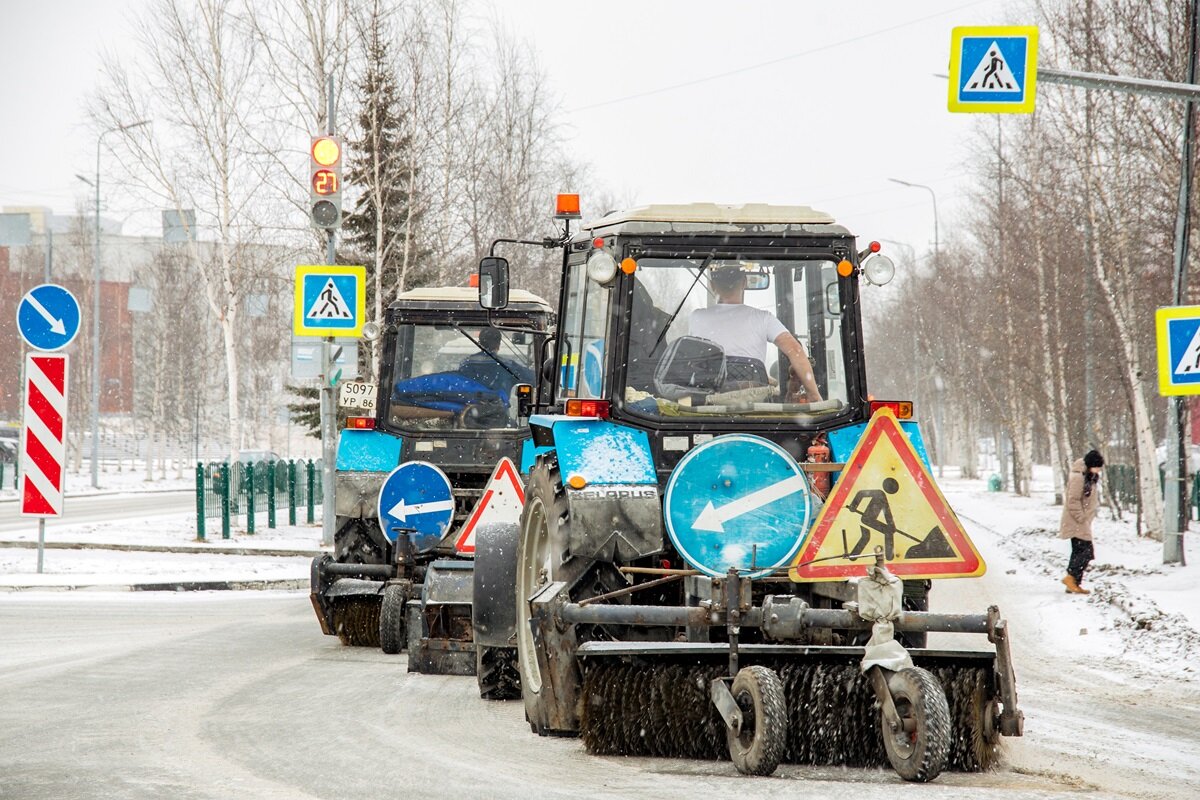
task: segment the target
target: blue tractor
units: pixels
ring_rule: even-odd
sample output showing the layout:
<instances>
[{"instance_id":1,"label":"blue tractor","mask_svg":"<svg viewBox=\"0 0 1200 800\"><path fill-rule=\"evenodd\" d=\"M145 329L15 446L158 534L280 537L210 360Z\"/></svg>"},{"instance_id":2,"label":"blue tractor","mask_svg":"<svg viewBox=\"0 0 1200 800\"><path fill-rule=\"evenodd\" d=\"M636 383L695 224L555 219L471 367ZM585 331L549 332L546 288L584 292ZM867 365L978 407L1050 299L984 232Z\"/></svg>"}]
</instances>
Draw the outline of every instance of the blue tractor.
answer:
<instances>
[{"instance_id":1,"label":"blue tractor","mask_svg":"<svg viewBox=\"0 0 1200 800\"><path fill-rule=\"evenodd\" d=\"M994 607L979 615L928 612L928 578L979 575L984 567L931 479L911 403L875 401L868 392L860 303L860 287L890 281L893 264L824 213L802 206L692 204L645 207L606 215L563 237L558 326L531 424L532 442L521 522L481 532L477 547L490 553L487 582L476 573L476 644L483 649L515 645L526 717L537 734L580 735L591 753L728 758L745 774L770 774L780 761L868 766L889 763L905 780L930 781L944 769L980 770L994 763L1000 736L1022 733L1006 623ZM480 304L498 313L507 306L507 264L494 250L480 265ZM989 637L983 650L939 650L926 647L928 633L977 633Z\"/></svg>"},{"instance_id":2,"label":"blue tractor","mask_svg":"<svg viewBox=\"0 0 1200 800\"><path fill-rule=\"evenodd\" d=\"M336 523L333 553L314 558L311 573L311 600L324 633L337 636L346 645L381 647L388 654L409 650L409 671L470 675L476 672L476 652L471 640L471 575L473 547L464 546L463 528L480 501L490 477L504 458L519 464L530 439L526 422L537 361L551 326L552 313L544 299L516 290L504 312L488 313L478 306L476 290L469 287L418 288L403 293L389 306L382 330L382 354L375 407L351 421L355 427L340 431L335 478ZM390 502L381 507L381 488L397 470L445 487L446 498L438 498L439 514L421 514L426 509L409 504L409 514L389 515Z\"/></svg>"}]
</instances>

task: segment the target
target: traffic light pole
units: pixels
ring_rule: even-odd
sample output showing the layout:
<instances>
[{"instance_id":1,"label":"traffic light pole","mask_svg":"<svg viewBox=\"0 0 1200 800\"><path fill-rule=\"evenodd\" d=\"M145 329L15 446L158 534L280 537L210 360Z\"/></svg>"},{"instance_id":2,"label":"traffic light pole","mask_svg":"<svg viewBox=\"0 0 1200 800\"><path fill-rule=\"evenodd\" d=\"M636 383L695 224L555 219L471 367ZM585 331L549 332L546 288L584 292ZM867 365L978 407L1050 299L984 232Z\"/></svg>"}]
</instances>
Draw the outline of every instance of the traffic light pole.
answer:
<instances>
[{"instance_id":1,"label":"traffic light pole","mask_svg":"<svg viewBox=\"0 0 1200 800\"><path fill-rule=\"evenodd\" d=\"M323 463L322 482L322 545L332 546L334 542L335 514L335 489L334 482L336 455L336 399L334 391L333 337L324 337L321 350L322 378L320 398ZM327 131L330 136L335 135L336 113L334 94L334 77L329 75L327 90ZM326 258L326 265L335 265L336 228L328 230Z\"/></svg>"}]
</instances>

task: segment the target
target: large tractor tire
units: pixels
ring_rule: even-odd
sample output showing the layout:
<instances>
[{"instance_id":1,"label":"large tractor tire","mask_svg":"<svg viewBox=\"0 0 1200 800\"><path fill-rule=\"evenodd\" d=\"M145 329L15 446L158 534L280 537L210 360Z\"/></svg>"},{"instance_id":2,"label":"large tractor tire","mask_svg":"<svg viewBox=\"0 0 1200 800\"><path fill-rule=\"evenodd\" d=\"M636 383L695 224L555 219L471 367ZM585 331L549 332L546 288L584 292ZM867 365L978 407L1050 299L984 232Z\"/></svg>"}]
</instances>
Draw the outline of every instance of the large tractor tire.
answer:
<instances>
[{"instance_id":1,"label":"large tractor tire","mask_svg":"<svg viewBox=\"0 0 1200 800\"><path fill-rule=\"evenodd\" d=\"M530 623L531 619L530 599L544 586L555 581L571 582L581 570L581 565L571 563L566 551L569 516L567 499L556 460L552 457L541 456L532 467L526 490L526 501L522 512L516 583L516 631L519 673L526 714L532 730L540 735L575 733L551 725L553 700L549 697L552 687L540 668L536 644ZM573 705L576 698L566 698L564 704Z\"/></svg>"},{"instance_id":2,"label":"large tractor tire","mask_svg":"<svg viewBox=\"0 0 1200 800\"><path fill-rule=\"evenodd\" d=\"M951 743L951 717L945 693L937 679L925 669L913 667L892 674L888 679L888 687L902 724L898 730L893 731L884 719L881 724L885 748L889 761L898 774L907 781L926 782L934 780L946 765Z\"/></svg>"},{"instance_id":3,"label":"large tractor tire","mask_svg":"<svg viewBox=\"0 0 1200 800\"><path fill-rule=\"evenodd\" d=\"M404 648L406 637L405 612L405 596L403 587L398 585L389 585L384 588L379 617L379 639L381 648L385 654L400 654Z\"/></svg>"}]
</instances>

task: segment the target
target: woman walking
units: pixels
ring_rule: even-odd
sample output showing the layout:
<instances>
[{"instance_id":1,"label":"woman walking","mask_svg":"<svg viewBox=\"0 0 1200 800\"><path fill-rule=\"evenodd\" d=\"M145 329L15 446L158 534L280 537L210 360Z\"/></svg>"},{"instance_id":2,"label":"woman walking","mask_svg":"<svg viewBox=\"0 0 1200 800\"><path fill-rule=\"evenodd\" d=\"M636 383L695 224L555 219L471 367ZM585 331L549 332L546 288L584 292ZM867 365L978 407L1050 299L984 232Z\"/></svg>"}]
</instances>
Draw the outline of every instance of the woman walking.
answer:
<instances>
[{"instance_id":1,"label":"woman walking","mask_svg":"<svg viewBox=\"0 0 1200 800\"><path fill-rule=\"evenodd\" d=\"M1094 557L1092 523L1098 511L1099 497L1098 484L1104 462L1102 455L1096 450L1091 450L1081 459L1077 459L1072 465L1066 491L1060 529L1060 538L1071 540L1071 553L1066 575L1062 580L1067 593L1090 594L1082 585L1084 572Z\"/></svg>"}]
</instances>

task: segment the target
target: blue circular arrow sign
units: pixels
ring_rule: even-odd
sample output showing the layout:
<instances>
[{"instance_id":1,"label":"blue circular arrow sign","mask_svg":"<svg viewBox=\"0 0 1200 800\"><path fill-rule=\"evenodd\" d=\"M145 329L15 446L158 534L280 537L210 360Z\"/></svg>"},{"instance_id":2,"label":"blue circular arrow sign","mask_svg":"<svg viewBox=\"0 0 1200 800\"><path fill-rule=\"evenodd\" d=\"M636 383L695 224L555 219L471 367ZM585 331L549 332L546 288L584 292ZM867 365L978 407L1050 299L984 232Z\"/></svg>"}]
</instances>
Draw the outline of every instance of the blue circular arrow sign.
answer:
<instances>
[{"instance_id":1,"label":"blue circular arrow sign","mask_svg":"<svg viewBox=\"0 0 1200 800\"><path fill-rule=\"evenodd\" d=\"M62 349L71 343L79 332L81 315L79 303L71 292L59 285L46 283L33 288L23 296L17 307L17 326L22 337L31 348L43 351L54 351Z\"/></svg>"},{"instance_id":2,"label":"blue circular arrow sign","mask_svg":"<svg viewBox=\"0 0 1200 800\"><path fill-rule=\"evenodd\" d=\"M667 485L664 509L667 529L674 546L690 566L712 577L722 577L731 566L750 577L762 577L777 568L788 565L808 535L812 504L808 482L796 461L779 445L760 437L742 434L720 436L690 450L675 468Z\"/></svg>"},{"instance_id":3,"label":"blue circular arrow sign","mask_svg":"<svg viewBox=\"0 0 1200 800\"><path fill-rule=\"evenodd\" d=\"M402 464L390 473L381 487L378 502L378 516L382 530L389 540L395 541L400 533L410 533L416 552L425 552L435 547L448 530L453 519L454 505L451 483L443 471L428 462L414 461Z\"/></svg>"}]
</instances>

